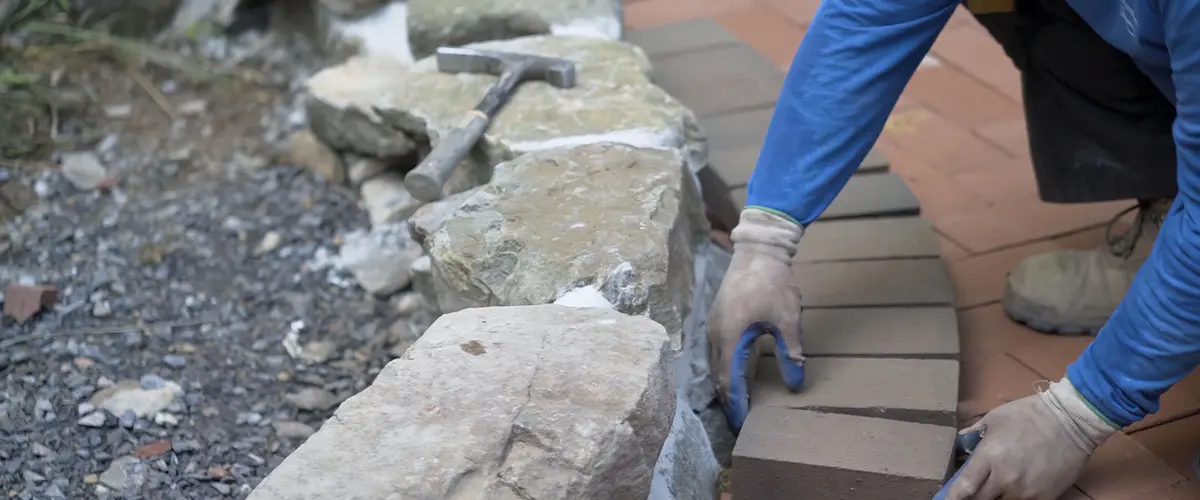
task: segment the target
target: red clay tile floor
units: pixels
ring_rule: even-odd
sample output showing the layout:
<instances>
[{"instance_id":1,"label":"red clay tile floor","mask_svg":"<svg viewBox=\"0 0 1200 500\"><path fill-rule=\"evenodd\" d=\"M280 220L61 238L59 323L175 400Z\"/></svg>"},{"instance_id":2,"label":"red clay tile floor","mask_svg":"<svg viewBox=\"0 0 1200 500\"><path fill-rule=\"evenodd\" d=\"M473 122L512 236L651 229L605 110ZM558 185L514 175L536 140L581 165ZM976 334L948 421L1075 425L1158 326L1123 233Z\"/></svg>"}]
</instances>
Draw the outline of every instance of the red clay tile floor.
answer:
<instances>
[{"instance_id":1,"label":"red clay tile floor","mask_svg":"<svg viewBox=\"0 0 1200 500\"><path fill-rule=\"evenodd\" d=\"M1058 378L1091 339L1057 337L1035 333L1008 320L999 305L1007 270L1028 255L1057 249L1084 248L1101 243L1104 223L1126 204L1052 205L1038 201L1026 147L1017 71L985 31L961 8L941 35L894 110L877 147L919 198L924 217L933 222L952 276L959 315L962 358L959 411L962 426L996 406L1032 393L1034 381ZM1105 444L1094 456L1076 487L1063 498L1101 500L1145 500L1200 499L1200 482L1193 471L1196 452L1200 447L1200 375L1192 375L1171 390L1162 400L1161 411ZM786 68L820 0L626 0L625 12L627 27L645 28L709 16L772 62Z\"/></svg>"}]
</instances>

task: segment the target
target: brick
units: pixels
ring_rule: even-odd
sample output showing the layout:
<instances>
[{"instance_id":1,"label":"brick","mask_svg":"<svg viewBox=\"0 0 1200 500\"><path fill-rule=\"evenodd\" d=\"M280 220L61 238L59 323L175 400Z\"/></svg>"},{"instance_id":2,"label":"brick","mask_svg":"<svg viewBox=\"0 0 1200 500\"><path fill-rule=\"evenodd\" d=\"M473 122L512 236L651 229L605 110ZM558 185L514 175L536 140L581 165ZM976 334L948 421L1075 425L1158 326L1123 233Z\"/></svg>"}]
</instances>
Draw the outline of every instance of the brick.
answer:
<instances>
[{"instance_id":1,"label":"brick","mask_svg":"<svg viewBox=\"0 0 1200 500\"><path fill-rule=\"evenodd\" d=\"M887 172L890 168L890 163L887 157L877 148L872 148L864 159L856 172L858 174L880 172Z\"/></svg>"},{"instance_id":2,"label":"brick","mask_svg":"<svg viewBox=\"0 0 1200 500\"><path fill-rule=\"evenodd\" d=\"M1195 461L1200 450L1200 420L1200 416L1192 416L1130 434L1133 439L1169 465L1176 471L1184 475L1193 474Z\"/></svg>"},{"instance_id":3,"label":"brick","mask_svg":"<svg viewBox=\"0 0 1200 500\"><path fill-rule=\"evenodd\" d=\"M953 296L944 265L940 259L905 259L897 260L842 262L799 264L793 266L803 294L803 302L806 307L890 306L945 305L953 304Z\"/></svg>"},{"instance_id":4,"label":"brick","mask_svg":"<svg viewBox=\"0 0 1200 500\"><path fill-rule=\"evenodd\" d=\"M734 499L804 498L808 500L879 499L910 499L933 498L946 477L951 463L955 428L845 415L837 415L759 406L751 411L734 448L732 490Z\"/></svg>"},{"instance_id":5,"label":"brick","mask_svg":"<svg viewBox=\"0 0 1200 500\"><path fill-rule=\"evenodd\" d=\"M948 262L948 267L955 294L957 307L964 308L974 307L1000 301L1004 293L1009 272L1027 257L1043 253L1071 249L1082 250L1096 247L1104 242L1104 228L1096 228L1049 240L1032 243Z\"/></svg>"},{"instance_id":6,"label":"brick","mask_svg":"<svg viewBox=\"0 0 1200 500\"><path fill-rule=\"evenodd\" d=\"M808 358L806 365L806 379L802 390L796 393L789 392L782 384L776 362L760 362L751 400L753 406L777 407L884 418L916 423L955 426L958 395L959 367L957 360L858 358Z\"/></svg>"},{"instance_id":7,"label":"brick","mask_svg":"<svg viewBox=\"0 0 1200 500\"><path fill-rule=\"evenodd\" d=\"M988 203L1002 203L1017 199L1028 199L1036 202L1038 198L1037 182L1034 176L1032 164L1028 158L1005 159L995 164L982 165L975 169L949 175L950 179L974 192L978 192Z\"/></svg>"},{"instance_id":8,"label":"brick","mask_svg":"<svg viewBox=\"0 0 1200 500\"><path fill-rule=\"evenodd\" d=\"M962 364L958 416L961 421L982 415L1003 404L1034 394L1035 385L1044 379L1006 354L999 354L988 357L963 357Z\"/></svg>"},{"instance_id":9,"label":"brick","mask_svg":"<svg viewBox=\"0 0 1200 500\"><path fill-rule=\"evenodd\" d=\"M1128 500L1193 500L1200 499L1200 483L1193 479L1182 482L1168 488L1153 491L1144 495Z\"/></svg>"},{"instance_id":10,"label":"brick","mask_svg":"<svg viewBox=\"0 0 1200 500\"><path fill-rule=\"evenodd\" d=\"M745 199L745 188L756 166L759 148L749 146L733 149L709 150L709 160L711 168L722 178L725 183L731 187L731 195L735 203L744 205ZM736 191L741 191L740 195Z\"/></svg>"},{"instance_id":11,"label":"brick","mask_svg":"<svg viewBox=\"0 0 1200 500\"><path fill-rule=\"evenodd\" d=\"M841 261L898 258L940 257L940 252L937 240L930 223L918 217L895 217L897 218L852 219L816 222L808 227L802 241L798 246L795 262Z\"/></svg>"},{"instance_id":12,"label":"brick","mask_svg":"<svg viewBox=\"0 0 1200 500\"><path fill-rule=\"evenodd\" d=\"M944 30L936 40L931 51L947 63L954 66L1003 95L1013 102L1020 102L1022 98L1019 72L1000 46L991 35L975 26L956 26Z\"/></svg>"},{"instance_id":13,"label":"brick","mask_svg":"<svg viewBox=\"0 0 1200 500\"><path fill-rule=\"evenodd\" d=\"M714 150L749 148L759 149L762 145L773 113L773 108L762 108L728 113L720 115L706 117L699 120L700 127L704 131L709 149Z\"/></svg>"},{"instance_id":14,"label":"brick","mask_svg":"<svg viewBox=\"0 0 1200 500\"><path fill-rule=\"evenodd\" d=\"M789 66L805 32L803 26L761 5L755 5L750 7L726 12L716 15L715 20L739 38L780 67Z\"/></svg>"},{"instance_id":15,"label":"brick","mask_svg":"<svg viewBox=\"0 0 1200 500\"><path fill-rule=\"evenodd\" d=\"M1097 500L1106 500L1129 499L1171 487L1186 479L1148 450L1123 433L1118 433L1098 448L1089 460L1076 484L1078 488L1090 497Z\"/></svg>"},{"instance_id":16,"label":"brick","mask_svg":"<svg viewBox=\"0 0 1200 500\"><path fill-rule=\"evenodd\" d=\"M1010 157L1005 152L974 135L969 129L946 118L925 107L917 106L906 110L893 112L885 126L884 136L898 148L906 151L925 168L945 173L950 173L968 170L982 164L994 164ZM897 158L889 156L895 166Z\"/></svg>"},{"instance_id":17,"label":"brick","mask_svg":"<svg viewBox=\"0 0 1200 500\"><path fill-rule=\"evenodd\" d=\"M1027 158L1031 156L1029 148L1025 119L1021 118L995 122L982 125L975 128L976 135L1000 148L1011 156L1018 158Z\"/></svg>"},{"instance_id":18,"label":"brick","mask_svg":"<svg viewBox=\"0 0 1200 500\"><path fill-rule=\"evenodd\" d=\"M812 20L820 3L820 0L764 0L764 2L774 10L783 14L794 22L802 26L807 26Z\"/></svg>"},{"instance_id":19,"label":"brick","mask_svg":"<svg viewBox=\"0 0 1200 500\"><path fill-rule=\"evenodd\" d=\"M748 109L771 107L782 89L784 74L778 67L746 45L730 45L695 51L659 58L651 72L651 79L695 113L699 118Z\"/></svg>"},{"instance_id":20,"label":"brick","mask_svg":"<svg viewBox=\"0 0 1200 500\"><path fill-rule=\"evenodd\" d=\"M624 5L624 24L627 29L640 29L666 25L679 22L707 17L730 10L739 9L751 4L750 0L643 0Z\"/></svg>"},{"instance_id":21,"label":"brick","mask_svg":"<svg viewBox=\"0 0 1200 500\"><path fill-rule=\"evenodd\" d=\"M905 94L939 115L960 126L974 127L998 121L1017 119L1023 117L1023 110L1017 102L958 70L953 66L939 64L922 67L917 70L904 90Z\"/></svg>"},{"instance_id":22,"label":"brick","mask_svg":"<svg viewBox=\"0 0 1200 500\"><path fill-rule=\"evenodd\" d=\"M900 176L889 173L854 175L821 216L821 220L827 220L844 218L915 215L921 211L919 201Z\"/></svg>"},{"instance_id":23,"label":"brick","mask_svg":"<svg viewBox=\"0 0 1200 500\"><path fill-rule=\"evenodd\" d=\"M640 46L653 61L661 56L739 43L737 38L714 20L709 18L700 18L649 28L630 30L626 36L626 41Z\"/></svg>"},{"instance_id":24,"label":"brick","mask_svg":"<svg viewBox=\"0 0 1200 500\"><path fill-rule=\"evenodd\" d=\"M957 321L953 307L891 307L840 309L812 309L804 311L802 318L804 333L804 353L808 356L863 356L955 359L959 354L960 348Z\"/></svg>"},{"instance_id":25,"label":"brick","mask_svg":"<svg viewBox=\"0 0 1200 500\"><path fill-rule=\"evenodd\" d=\"M964 363L974 359L982 359L1006 353L1017 347L1040 340L1044 335L1011 320L1004 311L1000 303L958 311L957 320L959 328L960 348Z\"/></svg>"},{"instance_id":26,"label":"brick","mask_svg":"<svg viewBox=\"0 0 1200 500\"><path fill-rule=\"evenodd\" d=\"M971 253L981 253L1043 239L1052 238L1107 224L1116 214L1130 205L1128 201L1080 204L1050 204L1028 199L1018 199L962 214L926 214L938 231L967 248Z\"/></svg>"},{"instance_id":27,"label":"brick","mask_svg":"<svg viewBox=\"0 0 1200 500\"><path fill-rule=\"evenodd\" d=\"M942 257L949 262L952 262L957 259L965 258L968 254L965 248L950 240L938 234L938 239Z\"/></svg>"}]
</instances>

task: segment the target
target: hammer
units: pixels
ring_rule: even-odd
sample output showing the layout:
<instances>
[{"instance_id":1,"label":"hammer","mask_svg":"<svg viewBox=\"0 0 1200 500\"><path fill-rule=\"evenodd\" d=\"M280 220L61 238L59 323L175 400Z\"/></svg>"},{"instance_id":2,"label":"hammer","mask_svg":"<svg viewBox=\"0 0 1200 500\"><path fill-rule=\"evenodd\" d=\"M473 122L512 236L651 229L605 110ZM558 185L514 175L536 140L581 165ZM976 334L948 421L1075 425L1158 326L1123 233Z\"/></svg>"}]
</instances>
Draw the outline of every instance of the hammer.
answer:
<instances>
[{"instance_id":1,"label":"hammer","mask_svg":"<svg viewBox=\"0 0 1200 500\"><path fill-rule=\"evenodd\" d=\"M438 201L442 196L444 186L454 169L468 153L487 128L498 109L507 102L512 91L521 83L528 80L543 80L557 88L572 88L575 84L575 65L572 61L526 54L489 51L462 48L440 47L435 56L439 71L446 73L482 73L500 75L498 81L489 87L483 98L473 110L469 111L457 127L440 139L432 150L417 167L406 175L405 184L411 195L417 199L426 202Z\"/></svg>"}]
</instances>

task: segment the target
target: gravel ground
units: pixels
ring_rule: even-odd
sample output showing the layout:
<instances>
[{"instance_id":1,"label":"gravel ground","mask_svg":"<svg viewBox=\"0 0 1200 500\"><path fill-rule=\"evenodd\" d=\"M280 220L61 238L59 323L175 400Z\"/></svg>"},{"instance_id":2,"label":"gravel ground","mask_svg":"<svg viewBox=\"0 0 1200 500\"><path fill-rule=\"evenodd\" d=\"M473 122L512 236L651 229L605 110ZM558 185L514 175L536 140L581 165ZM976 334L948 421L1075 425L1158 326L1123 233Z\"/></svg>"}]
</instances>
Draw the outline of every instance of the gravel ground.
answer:
<instances>
[{"instance_id":1,"label":"gravel ground","mask_svg":"<svg viewBox=\"0 0 1200 500\"><path fill-rule=\"evenodd\" d=\"M12 247L0 263L3 279L56 285L60 292L59 305L22 325L4 318L0 354L0 433L10 437L0 441L0 488L14 498L178 498L243 497L347 397L362 389L390 358L388 349L404 327L389 328L399 317L401 299L383 300L366 296L341 269L321 266L322 256L335 253L339 235L368 224L349 192L297 167L281 166L156 196L130 200L118 192L77 192L56 173L43 174L38 189L60 192L29 211L14 229Z\"/></svg>"}]
</instances>

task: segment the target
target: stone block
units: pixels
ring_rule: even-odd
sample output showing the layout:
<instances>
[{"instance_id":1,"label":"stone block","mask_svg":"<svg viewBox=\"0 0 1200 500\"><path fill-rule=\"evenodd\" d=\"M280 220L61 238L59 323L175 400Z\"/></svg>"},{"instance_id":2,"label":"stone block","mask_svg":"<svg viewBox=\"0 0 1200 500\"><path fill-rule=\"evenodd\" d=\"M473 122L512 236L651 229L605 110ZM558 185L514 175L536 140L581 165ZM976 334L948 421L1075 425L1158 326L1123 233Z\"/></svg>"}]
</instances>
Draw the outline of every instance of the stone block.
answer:
<instances>
[{"instance_id":1,"label":"stone block","mask_svg":"<svg viewBox=\"0 0 1200 500\"><path fill-rule=\"evenodd\" d=\"M918 217L896 217L890 218L852 219L815 222L808 227L804 237L798 246L795 261L799 263L810 262L863 260L898 258L935 258L940 256L940 247L930 222Z\"/></svg>"},{"instance_id":2,"label":"stone block","mask_svg":"<svg viewBox=\"0 0 1200 500\"><path fill-rule=\"evenodd\" d=\"M319 430L285 460L248 496L252 500L322 500L404 498L436 499L487 498L589 499L600 500L648 498L659 452L671 428L676 405L669 340L663 327L645 318L623 315L611 310L541 305L471 309L443 316L399 358L388 364L367 389L345 401ZM708 450L679 450L690 454Z\"/></svg>"},{"instance_id":3,"label":"stone block","mask_svg":"<svg viewBox=\"0 0 1200 500\"><path fill-rule=\"evenodd\" d=\"M736 444L732 481L734 499L803 498L807 500L867 500L928 499L935 495L946 478L951 466L955 428L866 417L832 414L773 407L758 407L751 411Z\"/></svg>"},{"instance_id":4,"label":"stone block","mask_svg":"<svg viewBox=\"0 0 1200 500\"><path fill-rule=\"evenodd\" d=\"M905 192L911 193L899 177L876 178L873 174L885 174L890 167L886 163L880 164L878 158L871 158L877 154L872 151L860 166L843 190L823 215L821 219L836 219L854 217L915 214L919 212L919 204L914 196L905 196ZM712 133L705 127L704 132L708 141L708 157L711 165L731 189L731 199L739 208L745 205L747 185L755 167L762 141L738 146L730 145L730 141L721 137L719 129ZM870 196L885 196L874 201ZM714 143L723 145L715 147Z\"/></svg>"},{"instance_id":5,"label":"stone block","mask_svg":"<svg viewBox=\"0 0 1200 500\"><path fill-rule=\"evenodd\" d=\"M882 307L827 309L805 309L802 318L804 335L803 344L805 356L834 356L955 359L960 351L956 313L952 306L929 307Z\"/></svg>"},{"instance_id":6,"label":"stone block","mask_svg":"<svg viewBox=\"0 0 1200 500\"><path fill-rule=\"evenodd\" d=\"M618 0L408 0L408 39L414 56L419 58L431 55L441 46L455 46L534 35L558 35L595 37L603 39L618 40L623 37L622 2Z\"/></svg>"},{"instance_id":7,"label":"stone block","mask_svg":"<svg viewBox=\"0 0 1200 500\"><path fill-rule=\"evenodd\" d=\"M954 299L948 275L944 263L939 259L914 259L811 263L794 264L793 268L799 281L803 296L802 301L806 307L826 307L952 305Z\"/></svg>"},{"instance_id":8,"label":"stone block","mask_svg":"<svg viewBox=\"0 0 1200 500\"><path fill-rule=\"evenodd\" d=\"M708 165L705 141L693 113L649 80L650 61L638 47L624 42L585 37L535 36L469 45L474 48L572 59L577 64L577 86L563 90L537 80L523 83L497 115L459 171L475 172L456 193L487 181L494 165L525 153L560 147L606 142L624 143L630 146L682 151L692 173ZM360 56L319 72L307 82L311 96L306 104L314 132L336 148L369 156L394 155L402 151L427 149L456 126L496 79L495 75L439 73L434 58L426 58L409 65L385 57Z\"/></svg>"},{"instance_id":9,"label":"stone block","mask_svg":"<svg viewBox=\"0 0 1200 500\"><path fill-rule=\"evenodd\" d=\"M678 348L683 322L691 305L694 249L709 236L695 184L678 153L610 143L542 151L523 155L498 167L493 181L461 198L441 224L424 237L424 246L431 257L436 286L444 285L446 294L437 294L442 312L457 310L446 302L450 294L465 307L551 303L574 289L590 287L598 291L622 313L649 316L664 325Z\"/></svg>"},{"instance_id":10,"label":"stone block","mask_svg":"<svg viewBox=\"0 0 1200 500\"><path fill-rule=\"evenodd\" d=\"M697 116L706 117L740 110L769 107L773 105L783 86L784 74L779 68L747 45L737 44L719 46L658 58L650 77L666 91L692 109Z\"/></svg>"},{"instance_id":11,"label":"stone block","mask_svg":"<svg viewBox=\"0 0 1200 500\"><path fill-rule=\"evenodd\" d=\"M631 30L626 35L626 40L641 47L653 61L663 56L726 45L740 43L738 39L713 19L706 17L656 27Z\"/></svg>"},{"instance_id":12,"label":"stone block","mask_svg":"<svg viewBox=\"0 0 1200 500\"><path fill-rule=\"evenodd\" d=\"M890 173L876 173L872 174L853 176L840 193L821 216L822 220L863 217L915 215L920 212L919 201L900 176Z\"/></svg>"},{"instance_id":13,"label":"stone block","mask_svg":"<svg viewBox=\"0 0 1200 500\"><path fill-rule=\"evenodd\" d=\"M751 398L753 406L778 407L884 418L903 421L955 427L958 398L959 366L956 360L892 359L875 358L809 358L806 362L806 379L801 392L791 393L783 385L774 359L760 363Z\"/></svg>"}]
</instances>

